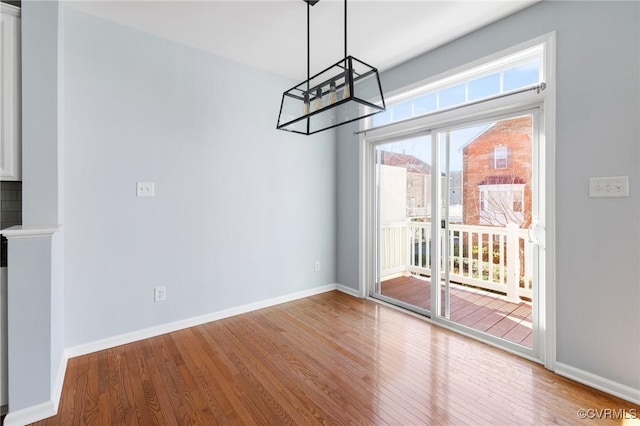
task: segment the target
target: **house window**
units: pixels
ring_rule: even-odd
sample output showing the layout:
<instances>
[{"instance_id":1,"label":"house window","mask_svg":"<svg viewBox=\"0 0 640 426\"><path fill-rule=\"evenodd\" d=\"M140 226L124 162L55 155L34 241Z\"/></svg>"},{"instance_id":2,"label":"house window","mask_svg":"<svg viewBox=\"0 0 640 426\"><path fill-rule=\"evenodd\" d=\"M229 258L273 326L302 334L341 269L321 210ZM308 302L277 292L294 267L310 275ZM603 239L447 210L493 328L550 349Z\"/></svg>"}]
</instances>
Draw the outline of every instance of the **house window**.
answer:
<instances>
[{"instance_id":1,"label":"house window","mask_svg":"<svg viewBox=\"0 0 640 426\"><path fill-rule=\"evenodd\" d=\"M520 225L526 222L524 207L524 194L525 184L488 184L484 185L479 185L480 213L480 225L504 226L511 222Z\"/></svg>"},{"instance_id":2,"label":"house window","mask_svg":"<svg viewBox=\"0 0 640 426\"><path fill-rule=\"evenodd\" d=\"M455 107L539 84L542 80L543 72L543 60L544 46L541 44L466 70L437 81L425 84L392 98L387 99L387 107L385 112L372 116L370 124L374 126L380 126L435 112Z\"/></svg>"},{"instance_id":3,"label":"house window","mask_svg":"<svg viewBox=\"0 0 640 426\"><path fill-rule=\"evenodd\" d=\"M507 167L507 157L508 151L507 147L497 147L494 151L494 168L497 169L506 169Z\"/></svg>"},{"instance_id":4,"label":"house window","mask_svg":"<svg viewBox=\"0 0 640 426\"><path fill-rule=\"evenodd\" d=\"M517 191L512 193L513 201L512 211L517 212L523 213L523 192L519 191Z\"/></svg>"},{"instance_id":5,"label":"house window","mask_svg":"<svg viewBox=\"0 0 640 426\"><path fill-rule=\"evenodd\" d=\"M510 195L508 191L504 190L488 190L487 193L486 201L484 210L488 212L497 213L503 213L509 209L509 199Z\"/></svg>"}]
</instances>

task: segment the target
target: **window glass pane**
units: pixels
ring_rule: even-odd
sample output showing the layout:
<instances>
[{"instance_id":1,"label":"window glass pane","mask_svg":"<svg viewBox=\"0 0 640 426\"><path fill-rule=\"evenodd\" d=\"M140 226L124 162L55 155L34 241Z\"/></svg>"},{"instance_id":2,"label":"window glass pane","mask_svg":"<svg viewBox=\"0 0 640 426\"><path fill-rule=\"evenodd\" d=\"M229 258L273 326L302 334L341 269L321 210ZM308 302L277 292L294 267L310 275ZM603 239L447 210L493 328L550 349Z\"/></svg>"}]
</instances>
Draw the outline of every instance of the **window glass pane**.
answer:
<instances>
[{"instance_id":1,"label":"window glass pane","mask_svg":"<svg viewBox=\"0 0 640 426\"><path fill-rule=\"evenodd\" d=\"M460 104L465 102L466 98L466 91L465 84L462 84L441 90L439 93L439 107L444 108L455 105Z\"/></svg>"},{"instance_id":2,"label":"window glass pane","mask_svg":"<svg viewBox=\"0 0 640 426\"><path fill-rule=\"evenodd\" d=\"M514 191L512 195L513 195L513 211L516 212L523 212L523 195L522 191Z\"/></svg>"},{"instance_id":3,"label":"window glass pane","mask_svg":"<svg viewBox=\"0 0 640 426\"><path fill-rule=\"evenodd\" d=\"M402 120L408 118L412 116L412 101L406 101L396 105L392 108L393 112L393 121L397 121Z\"/></svg>"},{"instance_id":4,"label":"window glass pane","mask_svg":"<svg viewBox=\"0 0 640 426\"><path fill-rule=\"evenodd\" d=\"M387 103L387 113L375 115L372 121L374 125L378 126L408 119L412 117L424 115L444 109L463 105L468 102L473 102L518 89L532 86L539 83L543 62L542 58L543 48L540 44L530 51L523 51L526 55L524 60L522 55L507 57L483 65L479 68L473 68L447 78L447 83L442 82L432 82L424 86L423 91L418 88L412 89L413 97L406 96L400 103ZM507 167L503 161L499 167ZM444 84L453 85L448 87Z\"/></svg>"},{"instance_id":5,"label":"window glass pane","mask_svg":"<svg viewBox=\"0 0 640 426\"><path fill-rule=\"evenodd\" d=\"M495 148L494 152L495 168L498 169L502 169L507 168L507 147L497 147L499 148Z\"/></svg>"},{"instance_id":6,"label":"window glass pane","mask_svg":"<svg viewBox=\"0 0 640 426\"><path fill-rule=\"evenodd\" d=\"M484 98L490 96L500 94L500 73L496 73L473 80L468 83L468 93L469 101Z\"/></svg>"},{"instance_id":7,"label":"window glass pane","mask_svg":"<svg viewBox=\"0 0 640 426\"><path fill-rule=\"evenodd\" d=\"M540 61L537 59L514 68L504 71L504 92L524 87L538 83L539 79Z\"/></svg>"},{"instance_id":8,"label":"window glass pane","mask_svg":"<svg viewBox=\"0 0 640 426\"><path fill-rule=\"evenodd\" d=\"M508 195L509 195L506 191L494 190L488 190L488 205L486 210L492 212L503 212L508 211Z\"/></svg>"},{"instance_id":9,"label":"window glass pane","mask_svg":"<svg viewBox=\"0 0 640 426\"><path fill-rule=\"evenodd\" d=\"M433 93L417 98L414 102L414 114L419 115L434 111L437 109L437 94Z\"/></svg>"},{"instance_id":10,"label":"window glass pane","mask_svg":"<svg viewBox=\"0 0 640 426\"><path fill-rule=\"evenodd\" d=\"M501 159L497 158L496 159L495 164L495 168L498 169L503 169L507 168L507 160L504 158Z\"/></svg>"},{"instance_id":11,"label":"window glass pane","mask_svg":"<svg viewBox=\"0 0 640 426\"><path fill-rule=\"evenodd\" d=\"M372 118L373 126L379 126L390 123L391 121L391 108L387 107L386 111L373 115Z\"/></svg>"}]
</instances>

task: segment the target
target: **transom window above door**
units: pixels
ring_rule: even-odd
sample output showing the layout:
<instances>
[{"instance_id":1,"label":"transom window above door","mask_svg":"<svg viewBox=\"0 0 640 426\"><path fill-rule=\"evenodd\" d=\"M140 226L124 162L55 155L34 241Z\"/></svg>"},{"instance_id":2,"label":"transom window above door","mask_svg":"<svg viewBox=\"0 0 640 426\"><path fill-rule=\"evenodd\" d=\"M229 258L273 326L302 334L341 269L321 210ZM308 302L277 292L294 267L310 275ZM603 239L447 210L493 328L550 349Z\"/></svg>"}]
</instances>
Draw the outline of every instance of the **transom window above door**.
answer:
<instances>
[{"instance_id":1,"label":"transom window above door","mask_svg":"<svg viewBox=\"0 0 640 426\"><path fill-rule=\"evenodd\" d=\"M431 113L456 107L539 84L544 81L544 46L541 44L481 65L405 92L395 97L388 98L386 111L373 116L371 122L374 127L380 126Z\"/></svg>"}]
</instances>

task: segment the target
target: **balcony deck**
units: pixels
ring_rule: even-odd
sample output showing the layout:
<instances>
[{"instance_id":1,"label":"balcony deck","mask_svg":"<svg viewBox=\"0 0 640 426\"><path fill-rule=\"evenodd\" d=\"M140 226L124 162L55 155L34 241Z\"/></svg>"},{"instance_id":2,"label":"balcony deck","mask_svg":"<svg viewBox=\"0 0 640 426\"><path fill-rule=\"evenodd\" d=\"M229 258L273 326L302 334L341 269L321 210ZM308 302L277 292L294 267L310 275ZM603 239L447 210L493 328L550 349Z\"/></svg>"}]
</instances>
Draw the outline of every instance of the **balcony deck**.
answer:
<instances>
[{"instance_id":1,"label":"balcony deck","mask_svg":"<svg viewBox=\"0 0 640 426\"><path fill-rule=\"evenodd\" d=\"M530 302L513 303L507 302L498 294L455 284L450 285L450 306L451 320L463 325L528 347L532 347L532 327L531 306ZM427 279L410 276L404 276L381 281L381 294L427 310L431 310L431 282Z\"/></svg>"}]
</instances>

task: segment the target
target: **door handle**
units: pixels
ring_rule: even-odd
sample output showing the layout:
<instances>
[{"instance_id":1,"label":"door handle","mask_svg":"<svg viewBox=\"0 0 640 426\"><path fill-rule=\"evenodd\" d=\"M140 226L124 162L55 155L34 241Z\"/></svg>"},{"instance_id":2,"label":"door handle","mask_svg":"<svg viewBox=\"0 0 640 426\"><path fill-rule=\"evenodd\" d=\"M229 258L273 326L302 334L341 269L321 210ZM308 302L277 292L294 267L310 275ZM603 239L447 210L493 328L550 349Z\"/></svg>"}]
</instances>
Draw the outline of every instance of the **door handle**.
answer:
<instances>
[{"instance_id":1,"label":"door handle","mask_svg":"<svg viewBox=\"0 0 640 426\"><path fill-rule=\"evenodd\" d=\"M544 229L540 223L536 222L532 222L530 226L528 227L527 232L527 236L530 243L538 245L543 247L543 243L541 240L541 235L543 238Z\"/></svg>"}]
</instances>

